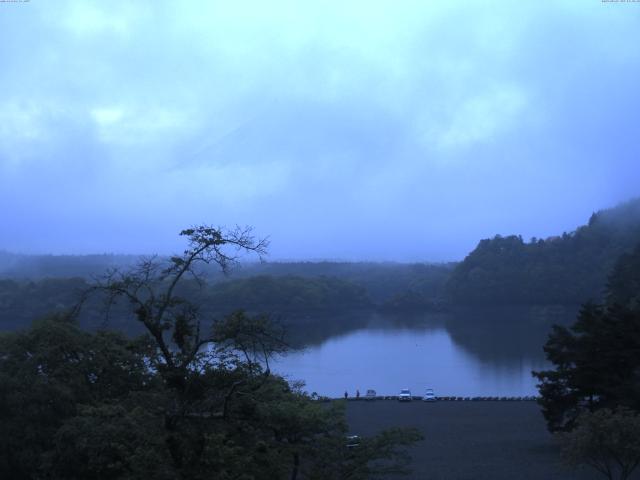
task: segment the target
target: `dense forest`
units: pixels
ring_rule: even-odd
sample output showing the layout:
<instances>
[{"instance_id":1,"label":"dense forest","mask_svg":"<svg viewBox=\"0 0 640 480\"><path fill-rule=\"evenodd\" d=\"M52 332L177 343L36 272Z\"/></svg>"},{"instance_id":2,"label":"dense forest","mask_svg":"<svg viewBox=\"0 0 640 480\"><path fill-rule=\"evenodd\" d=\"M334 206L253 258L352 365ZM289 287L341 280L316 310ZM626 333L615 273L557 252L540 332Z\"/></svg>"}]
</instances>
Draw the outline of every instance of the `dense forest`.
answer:
<instances>
[{"instance_id":1,"label":"dense forest","mask_svg":"<svg viewBox=\"0 0 640 480\"><path fill-rule=\"evenodd\" d=\"M534 373L540 382L541 404L550 430L572 429L578 415L584 411L625 406L640 411L640 384L638 380L638 367L640 363L640 268L640 244L632 252L625 254L618 259L608 279L604 301L599 304L588 302L583 304L574 324L570 326L554 326L544 348L549 361L554 364L555 369Z\"/></svg>"},{"instance_id":2,"label":"dense forest","mask_svg":"<svg viewBox=\"0 0 640 480\"><path fill-rule=\"evenodd\" d=\"M133 339L112 331L87 332L78 328L73 314L51 315L18 332L0 332L0 477L16 479L210 479L366 479L378 474L406 472L409 459L406 448L422 438L415 429L389 429L350 444L343 402L327 405L304 393L300 384L290 383L270 371L270 359L288 350L280 327L264 315L249 316L239 311L209 325L199 305L182 296L184 282L199 276L197 265L215 265L225 271L231 259L226 250L236 248L261 255L266 246L244 232L224 231L204 226L183 231L190 245L182 255L165 259L143 260L127 271L112 272L91 284L92 295L101 295L106 308L117 303L134 318L144 334Z\"/></svg>"},{"instance_id":3,"label":"dense forest","mask_svg":"<svg viewBox=\"0 0 640 480\"><path fill-rule=\"evenodd\" d=\"M227 275L213 268L206 269L207 279L212 283L224 282L255 277L288 277L311 278L325 277L343 280L364 288L375 304L382 304L411 290L430 298L442 298L444 285L455 264L407 263L383 262L335 262L331 261L309 262L264 262L240 263ZM112 268L125 269L135 264L139 257L131 255L21 255L0 251L0 279L28 280L36 282L45 279L93 278Z\"/></svg>"},{"instance_id":4,"label":"dense forest","mask_svg":"<svg viewBox=\"0 0 640 480\"><path fill-rule=\"evenodd\" d=\"M0 251L0 278L5 278L38 280L46 278L71 278L76 277L89 278L95 275L100 274L110 268L122 268L134 265L139 258L135 255L117 255L113 254L91 255L30 255L11 253L4 251Z\"/></svg>"},{"instance_id":5,"label":"dense forest","mask_svg":"<svg viewBox=\"0 0 640 480\"><path fill-rule=\"evenodd\" d=\"M185 281L181 286L180 293L198 303L209 318L220 317L240 308L254 313L265 312L285 321L295 318L296 324L309 317L325 317L384 308L396 308L397 299L414 291L423 302L413 308L424 308L423 299L442 298L444 282L453 268L449 265L346 263L319 262L305 263L242 264L227 277L210 271L208 286L202 290L196 281ZM110 267L127 268L129 257L91 256L83 267L82 257L26 257L21 259L14 256L11 269L0 280L0 330L12 330L29 325L32 320L52 312L61 312L73 307L92 283L92 277L100 277ZM134 321L130 322L123 310L117 305L112 308L107 319L98 298L91 298L85 302L78 321L83 327L93 330L107 326L135 334L140 333ZM15 273L39 272L32 277ZM64 277L71 272L86 274L72 277ZM69 265L65 264L66 258L71 259ZM20 266L23 262L26 266L24 271Z\"/></svg>"},{"instance_id":6,"label":"dense forest","mask_svg":"<svg viewBox=\"0 0 640 480\"><path fill-rule=\"evenodd\" d=\"M579 304L590 299L599 300L603 294L607 277L619 257L633 249L640 241L640 199L635 199L611 209L594 213L587 224L561 236L544 239L533 238L527 243L519 236L498 236L480 241L478 245L454 270L446 286L447 297L455 305L551 304Z\"/></svg>"},{"instance_id":7,"label":"dense forest","mask_svg":"<svg viewBox=\"0 0 640 480\"><path fill-rule=\"evenodd\" d=\"M371 308L372 300L364 288L351 282L336 278L324 277L307 278L294 276L286 276L278 277L261 275L258 276L218 283L208 290L203 303L216 312L229 313L235 310L242 309L252 312L271 312L276 311L281 313L296 312L311 313L321 311L334 311Z\"/></svg>"},{"instance_id":8,"label":"dense forest","mask_svg":"<svg viewBox=\"0 0 640 480\"><path fill-rule=\"evenodd\" d=\"M380 311L399 314L441 311L477 306L558 305L576 306L589 299L601 300L609 273L618 258L630 252L640 241L640 198L594 214L587 224L560 236L526 242L519 236L502 236L481 240L476 248L460 263L428 264L321 262L286 262L240 263L227 276L212 267L204 270L209 285L203 290L193 281L183 281L181 294L198 303L212 320L238 309L244 309L252 313L266 312L293 327L304 324L304 328L334 330L327 318L349 323L348 314L365 311ZM127 270L138 257L117 255L64 256L29 256L0 252L0 330L11 330L28 326L32 320L48 313L71 309L93 281L111 269ZM140 333L117 304L106 318L98 298L86 302L79 319L83 327L93 330L107 326L133 334Z\"/></svg>"}]
</instances>

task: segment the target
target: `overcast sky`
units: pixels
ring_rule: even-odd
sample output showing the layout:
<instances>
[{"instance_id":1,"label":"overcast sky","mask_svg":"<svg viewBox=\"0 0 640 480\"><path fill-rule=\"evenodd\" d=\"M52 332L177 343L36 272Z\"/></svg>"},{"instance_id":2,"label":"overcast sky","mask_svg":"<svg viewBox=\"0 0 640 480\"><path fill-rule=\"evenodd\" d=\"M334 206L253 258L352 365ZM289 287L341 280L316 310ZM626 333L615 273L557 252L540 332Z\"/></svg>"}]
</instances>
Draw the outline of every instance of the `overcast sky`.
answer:
<instances>
[{"instance_id":1,"label":"overcast sky","mask_svg":"<svg viewBox=\"0 0 640 480\"><path fill-rule=\"evenodd\" d=\"M542 237L569 231L586 222L591 212L640 195L640 3L604 3L600 0L548 1L282 1L33 1L0 5L0 249L28 253L168 253L182 248L176 232L192 224L253 225L258 234L271 236L270 259L460 260L481 238L510 233Z\"/></svg>"}]
</instances>

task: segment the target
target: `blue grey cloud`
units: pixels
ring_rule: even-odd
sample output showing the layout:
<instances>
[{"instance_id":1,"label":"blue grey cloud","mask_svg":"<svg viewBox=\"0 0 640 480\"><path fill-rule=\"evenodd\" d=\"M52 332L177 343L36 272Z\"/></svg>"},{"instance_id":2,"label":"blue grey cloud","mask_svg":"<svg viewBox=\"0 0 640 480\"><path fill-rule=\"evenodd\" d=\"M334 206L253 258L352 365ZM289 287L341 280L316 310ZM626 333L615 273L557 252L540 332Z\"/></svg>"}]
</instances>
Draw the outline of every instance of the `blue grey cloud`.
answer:
<instances>
[{"instance_id":1,"label":"blue grey cloud","mask_svg":"<svg viewBox=\"0 0 640 480\"><path fill-rule=\"evenodd\" d=\"M176 231L191 223L250 224L272 239L271 258L308 258L442 260L461 258L481 237L510 233L543 237L576 227L595 210L640 194L637 140L640 108L640 10L633 4L562 1L550 5L537 2L424 1L388 2L186 2L64 1L53 3L32 0L25 4L0 4L0 197L4 213L0 233L0 249L28 252L167 252L179 248Z\"/></svg>"}]
</instances>

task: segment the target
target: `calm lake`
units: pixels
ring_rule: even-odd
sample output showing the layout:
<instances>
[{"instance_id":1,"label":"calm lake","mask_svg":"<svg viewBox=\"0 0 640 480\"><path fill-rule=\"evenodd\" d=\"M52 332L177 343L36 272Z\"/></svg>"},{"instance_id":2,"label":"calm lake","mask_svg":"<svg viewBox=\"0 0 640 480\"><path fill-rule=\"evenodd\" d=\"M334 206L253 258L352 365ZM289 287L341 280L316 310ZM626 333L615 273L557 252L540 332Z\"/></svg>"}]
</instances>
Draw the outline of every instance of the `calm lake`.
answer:
<instances>
[{"instance_id":1,"label":"calm lake","mask_svg":"<svg viewBox=\"0 0 640 480\"><path fill-rule=\"evenodd\" d=\"M273 369L290 380L305 380L307 391L333 397L343 396L345 390L354 397L357 389L363 396L367 389L375 389L379 395L396 395L401 388L409 388L414 395L422 395L426 388L433 388L437 396L520 396L537 395L536 382L530 371L548 367L542 347L553 323L568 324L575 318L575 308L535 307L468 311L444 314L404 315L385 315L374 313L346 317L342 319L335 317L314 321L297 336L308 344L305 349L291 353L277 361ZM313 334L318 323L322 326L345 325L344 329L323 338Z\"/></svg>"}]
</instances>

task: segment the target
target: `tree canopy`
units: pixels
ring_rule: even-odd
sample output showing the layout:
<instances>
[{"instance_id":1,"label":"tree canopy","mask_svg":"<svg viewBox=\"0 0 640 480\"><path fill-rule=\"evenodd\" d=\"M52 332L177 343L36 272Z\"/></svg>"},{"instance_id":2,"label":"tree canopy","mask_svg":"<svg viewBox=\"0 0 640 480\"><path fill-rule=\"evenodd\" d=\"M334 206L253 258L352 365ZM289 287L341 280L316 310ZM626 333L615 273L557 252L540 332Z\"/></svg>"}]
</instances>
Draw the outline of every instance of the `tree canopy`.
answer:
<instances>
[{"instance_id":1,"label":"tree canopy","mask_svg":"<svg viewBox=\"0 0 640 480\"><path fill-rule=\"evenodd\" d=\"M628 268L640 262L640 245L633 252L620 258L610 277L606 303L601 305L590 303L584 305L575 323L570 328L555 326L544 348L548 358L555 368L533 373L540 381L539 387L543 412L551 430L569 430L574 427L578 416L585 411L624 406L640 411L640 309L637 304L638 292L633 286L637 286L640 278L640 269Z\"/></svg>"},{"instance_id":2,"label":"tree canopy","mask_svg":"<svg viewBox=\"0 0 640 480\"><path fill-rule=\"evenodd\" d=\"M148 258L130 270L112 270L90 290L105 299L107 307L120 303L131 311L131 320L141 325L147 334L133 340L112 332L84 333L69 316L58 315L38 322L29 329L0 335L0 478L121 479L163 478L276 479L367 479L379 473L406 472L407 459L404 447L421 438L414 429L392 430L363 440L357 450L346 446L347 427L342 402L325 403L312 400L298 384L290 384L270 371L269 359L287 348L280 328L264 315L251 316L239 310L205 327L204 315L198 305L180 295L180 284L188 279L205 286L201 266L212 263L227 271L241 252L264 253L266 242L254 239L249 230L225 230L204 226L182 231L189 244L183 253L167 260Z\"/></svg>"},{"instance_id":3,"label":"tree canopy","mask_svg":"<svg viewBox=\"0 0 640 480\"><path fill-rule=\"evenodd\" d=\"M584 464L591 466L610 480L618 479L625 480L629 478L640 463L640 413L625 408L619 408L615 410L603 409L593 412L586 412L580 415L576 427L573 431L559 435L562 445L562 452L563 460L568 464L574 466Z\"/></svg>"},{"instance_id":4,"label":"tree canopy","mask_svg":"<svg viewBox=\"0 0 640 480\"><path fill-rule=\"evenodd\" d=\"M589 299L600 300L606 283L607 276L620 256L631 251L640 240L640 199L636 199L609 210L600 211L592 215L587 225L580 227L573 232L544 239L533 238L527 242L520 235L502 236L481 240L478 245L454 270L446 286L447 295L453 303L470 305L539 304L569 304L578 305Z\"/></svg>"}]
</instances>

